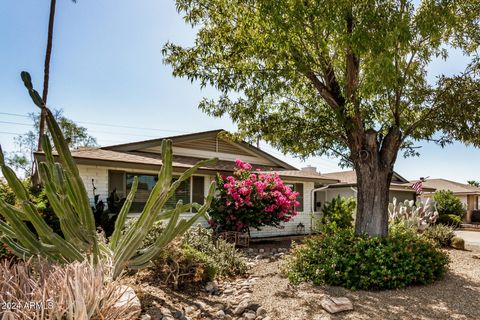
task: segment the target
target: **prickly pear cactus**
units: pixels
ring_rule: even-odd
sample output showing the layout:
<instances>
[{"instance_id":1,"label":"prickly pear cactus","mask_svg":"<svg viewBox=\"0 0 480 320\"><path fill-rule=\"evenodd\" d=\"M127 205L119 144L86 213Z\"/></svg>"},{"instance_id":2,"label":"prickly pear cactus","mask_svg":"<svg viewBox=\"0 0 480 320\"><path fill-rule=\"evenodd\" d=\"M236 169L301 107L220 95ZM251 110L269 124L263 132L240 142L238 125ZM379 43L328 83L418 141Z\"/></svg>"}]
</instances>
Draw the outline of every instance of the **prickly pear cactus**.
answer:
<instances>
[{"instance_id":1,"label":"prickly pear cactus","mask_svg":"<svg viewBox=\"0 0 480 320\"><path fill-rule=\"evenodd\" d=\"M393 198L393 202L389 204L388 209L390 221L398 222L403 221L407 226L414 227L421 231L426 229L430 225L435 223L439 215L436 209L435 202L429 198L424 202L419 200L416 203L412 200L406 200L402 202L398 202L396 198Z\"/></svg>"}]
</instances>

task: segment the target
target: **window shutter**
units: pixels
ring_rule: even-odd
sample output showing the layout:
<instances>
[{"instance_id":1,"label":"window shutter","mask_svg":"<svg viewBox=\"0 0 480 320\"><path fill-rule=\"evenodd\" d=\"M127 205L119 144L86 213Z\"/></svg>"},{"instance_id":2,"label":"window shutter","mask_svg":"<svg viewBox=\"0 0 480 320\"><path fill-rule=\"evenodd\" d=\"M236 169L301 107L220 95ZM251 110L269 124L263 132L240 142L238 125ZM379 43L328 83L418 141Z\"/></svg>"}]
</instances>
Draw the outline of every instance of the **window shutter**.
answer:
<instances>
[{"instance_id":1,"label":"window shutter","mask_svg":"<svg viewBox=\"0 0 480 320\"><path fill-rule=\"evenodd\" d=\"M204 191L205 191L204 185L205 177L201 176L193 176L192 179L192 202L195 202L199 204L203 204L204 203L205 195ZM194 212L198 211L195 209L193 209L193 213Z\"/></svg>"},{"instance_id":2,"label":"window shutter","mask_svg":"<svg viewBox=\"0 0 480 320\"><path fill-rule=\"evenodd\" d=\"M297 201L301 204L295 209L299 212L303 212L304 210L304 190L303 183L295 183L294 187L294 191L298 192L299 194L297 197Z\"/></svg>"}]
</instances>

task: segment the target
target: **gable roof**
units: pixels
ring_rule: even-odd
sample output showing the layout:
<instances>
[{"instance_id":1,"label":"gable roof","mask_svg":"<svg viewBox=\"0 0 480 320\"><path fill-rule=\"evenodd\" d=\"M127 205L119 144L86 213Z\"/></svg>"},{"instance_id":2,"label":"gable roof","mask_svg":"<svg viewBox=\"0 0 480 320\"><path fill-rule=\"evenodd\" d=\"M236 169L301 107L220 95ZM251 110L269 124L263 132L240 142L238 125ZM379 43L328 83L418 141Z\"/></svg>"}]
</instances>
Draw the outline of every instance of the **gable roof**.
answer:
<instances>
[{"instance_id":1,"label":"gable roof","mask_svg":"<svg viewBox=\"0 0 480 320\"><path fill-rule=\"evenodd\" d=\"M86 148L71 151L72 156L78 164L93 165L101 164L108 166L122 167L144 169L152 169L157 170L162 164L162 159L160 154L132 151L130 152L110 150L106 150L101 148ZM204 158L172 155L172 166L175 168L186 169L191 167ZM200 170L222 172L229 172L235 169L235 161L217 160L217 162L211 165L201 167ZM255 164L252 164L254 170L258 169L267 171L274 170L282 170L281 168ZM38 152L34 155L43 161L44 155L43 153Z\"/></svg>"},{"instance_id":2,"label":"gable roof","mask_svg":"<svg viewBox=\"0 0 480 320\"><path fill-rule=\"evenodd\" d=\"M428 179L422 183L424 187L433 188L437 190L449 190L456 194L476 194L480 195L480 188L467 184L465 184L441 178L436 179ZM411 182L414 183L420 180L416 180Z\"/></svg>"},{"instance_id":3,"label":"gable roof","mask_svg":"<svg viewBox=\"0 0 480 320\"><path fill-rule=\"evenodd\" d=\"M285 162L262 150L244 141L229 141L224 137L218 137L222 133L228 132L222 129L179 135L160 138L152 139L129 143L106 146L101 148L103 150L109 150L123 152L143 151L150 148L159 147L163 139L170 139L175 147L186 143L190 141L199 141L210 138L214 138L219 139L237 147L239 154L245 154L245 152L268 160L274 163L282 169L289 170L296 170L298 169Z\"/></svg>"}]
</instances>

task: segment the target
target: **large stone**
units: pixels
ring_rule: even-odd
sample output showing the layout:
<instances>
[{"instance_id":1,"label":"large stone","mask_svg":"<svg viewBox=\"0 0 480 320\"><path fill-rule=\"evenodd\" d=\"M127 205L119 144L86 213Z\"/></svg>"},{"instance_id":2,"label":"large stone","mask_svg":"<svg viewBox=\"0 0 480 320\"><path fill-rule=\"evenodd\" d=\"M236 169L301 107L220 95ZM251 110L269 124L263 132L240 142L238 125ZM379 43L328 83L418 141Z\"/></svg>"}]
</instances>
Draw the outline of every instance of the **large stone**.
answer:
<instances>
[{"instance_id":1,"label":"large stone","mask_svg":"<svg viewBox=\"0 0 480 320\"><path fill-rule=\"evenodd\" d=\"M243 314L243 317L248 320L254 320L256 318L256 314L253 312L247 312Z\"/></svg>"},{"instance_id":2,"label":"large stone","mask_svg":"<svg viewBox=\"0 0 480 320\"><path fill-rule=\"evenodd\" d=\"M223 319L225 316L225 312L222 310L218 310L215 314L216 318Z\"/></svg>"},{"instance_id":3,"label":"large stone","mask_svg":"<svg viewBox=\"0 0 480 320\"><path fill-rule=\"evenodd\" d=\"M190 305L186 307L185 308L185 313L190 314L188 313L192 313L198 310L198 306L194 305Z\"/></svg>"},{"instance_id":4,"label":"large stone","mask_svg":"<svg viewBox=\"0 0 480 320\"><path fill-rule=\"evenodd\" d=\"M139 318L141 311L141 304L139 299L131 287L124 285L122 285L116 288L116 292L120 294L120 296L116 302L114 303L113 308L123 308L126 306L135 313L134 318Z\"/></svg>"},{"instance_id":5,"label":"large stone","mask_svg":"<svg viewBox=\"0 0 480 320\"><path fill-rule=\"evenodd\" d=\"M462 237L454 236L451 240L451 247L460 250L465 250L465 244L464 239L460 238Z\"/></svg>"},{"instance_id":6,"label":"large stone","mask_svg":"<svg viewBox=\"0 0 480 320\"><path fill-rule=\"evenodd\" d=\"M233 312L234 315L241 315L244 311L249 305L249 301L247 300L243 300L245 301L240 302Z\"/></svg>"},{"instance_id":7,"label":"large stone","mask_svg":"<svg viewBox=\"0 0 480 320\"><path fill-rule=\"evenodd\" d=\"M210 292L214 292L218 290L218 283L215 281L211 281L213 282L207 282L206 286L205 284L205 289L206 291L212 293Z\"/></svg>"},{"instance_id":8,"label":"large stone","mask_svg":"<svg viewBox=\"0 0 480 320\"><path fill-rule=\"evenodd\" d=\"M162 307L161 310L162 315L165 316L173 316L171 311L168 308Z\"/></svg>"},{"instance_id":9,"label":"large stone","mask_svg":"<svg viewBox=\"0 0 480 320\"><path fill-rule=\"evenodd\" d=\"M345 297L326 297L321 300L321 304L322 308L323 308L330 313L337 313L339 312L353 310L353 305L351 301L347 298Z\"/></svg>"}]
</instances>

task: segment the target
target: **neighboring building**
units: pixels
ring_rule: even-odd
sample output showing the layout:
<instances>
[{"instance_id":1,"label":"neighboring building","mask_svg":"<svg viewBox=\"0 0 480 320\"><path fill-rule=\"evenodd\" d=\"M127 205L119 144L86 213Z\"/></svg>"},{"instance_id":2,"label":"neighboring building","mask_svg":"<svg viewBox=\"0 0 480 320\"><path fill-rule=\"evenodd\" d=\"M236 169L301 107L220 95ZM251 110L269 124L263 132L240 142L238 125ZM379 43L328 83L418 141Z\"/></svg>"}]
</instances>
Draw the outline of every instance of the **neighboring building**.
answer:
<instances>
[{"instance_id":1,"label":"neighboring building","mask_svg":"<svg viewBox=\"0 0 480 320\"><path fill-rule=\"evenodd\" d=\"M293 234L297 233L297 227L301 222L305 227L305 232L309 232L311 221L311 191L316 188L340 182L337 179L323 176L308 167L304 172L271 155L243 141L237 142L228 140L221 130L216 130L191 134L168 137L173 143L173 163L174 173L178 175L201 160L215 157L219 159L216 164L200 168L192 178L182 184L167 205L173 207L178 200L182 199L185 203L194 202L203 203L208 187L218 173L224 175L233 174L235 160L240 159L251 164L254 170L258 169L269 172L277 172L285 183L290 184L294 190L300 193L299 197L300 205L297 209L298 215L282 229L272 228L265 228L260 232L252 232L252 236L271 236ZM158 172L162 164L160 146L163 138L97 148L73 150L72 155L79 168L80 174L93 204L94 191L104 202L114 190L119 199L125 198L129 192L134 175L139 177L138 191L131 209L132 214L140 213L156 180ZM37 160L43 160L43 154L36 154Z\"/></svg>"},{"instance_id":2,"label":"neighboring building","mask_svg":"<svg viewBox=\"0 0 480 320\"><path fill-rule=\"evenodd\" d=\"M357 182L356 174L354 170L344 171L323 174L324 177L341 180L339 183L328 186L328 188L315 192L315 211L320 211L324 203L339 195L346 197L356 197L356 180ZM388 195L391 203L395 197L398 201L411 200L416 200L417 196L416 191L411 188L412 184L407 180L394 171ZM427 187L423 189L432 192L436 190Z\"/></svg>"},{"instance_id":3,"label":"neighboring building","mask_svg":"<svg viewBox=\"0 0 480 320\"><path fill-rule=\"evenodd\" d=\"M480 188L478 187L449 180L445 179L428 179L423 182L424 192L422 195L423 198L432 198L434 194L434 191L425 190L425 188L432 188L438 190L449 190L453 192L453 194L461 200L467 210L467 213L464 219L468 224L471 220L472 212L479 209L479 202ZM413 183L417 181L413 181Z\"/></svg>"}]
</instances>

